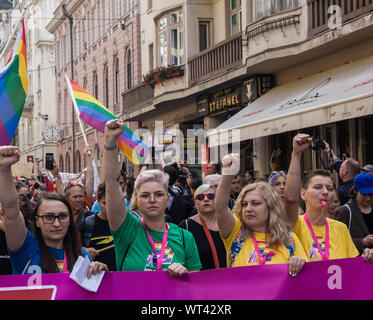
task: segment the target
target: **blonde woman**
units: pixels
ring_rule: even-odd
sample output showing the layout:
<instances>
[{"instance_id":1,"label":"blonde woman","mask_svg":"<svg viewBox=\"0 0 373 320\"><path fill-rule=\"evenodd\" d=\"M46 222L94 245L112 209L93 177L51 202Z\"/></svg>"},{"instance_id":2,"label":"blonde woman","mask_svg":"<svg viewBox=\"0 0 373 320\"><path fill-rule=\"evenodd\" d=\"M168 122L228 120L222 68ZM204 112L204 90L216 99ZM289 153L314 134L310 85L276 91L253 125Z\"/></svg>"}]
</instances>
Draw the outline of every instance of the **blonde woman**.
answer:
<instances>
[{"instance_id":1,"label":"blonde woman","mask_svg":"<svg viewBox=\"0 0 373 320\"><path fill-rule=\"evenodd\" d=\"M298 274L308 260L302 246L294 233L290 232L290 226L285 216L283 201L268 183L262 182L250 184L243 188L238 197L232 213L228 206L230 186L234 175L238 172L240 159L238 154L229 154L222 159L222 177L218 186L216 196L216 215L220 233L225 245L227 254L227 265L231 267L289 263L289 273L293 276Z\"/></svg>"}]
</instances>

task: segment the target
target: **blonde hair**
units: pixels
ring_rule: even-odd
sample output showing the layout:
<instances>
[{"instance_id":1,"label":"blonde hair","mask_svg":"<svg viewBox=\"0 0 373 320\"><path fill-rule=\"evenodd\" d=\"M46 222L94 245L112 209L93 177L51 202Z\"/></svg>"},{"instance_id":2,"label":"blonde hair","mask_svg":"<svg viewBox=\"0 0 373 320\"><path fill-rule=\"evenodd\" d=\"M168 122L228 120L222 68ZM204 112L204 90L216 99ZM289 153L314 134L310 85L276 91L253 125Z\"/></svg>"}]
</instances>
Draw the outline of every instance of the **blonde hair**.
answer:
<instances>
[{"instance_id":1,"label":"blonde hair","mask_svg":"<svg viewBox=\"0 0 373 320\"><path fill-rule=\"evenodd\" d=\"M140 173L137 177L134 185L135 191L138 191L141 185L148 182L157 182L162 185L165 189L166 190L168 189L169 177L169 175L157 169L153 170L147 170Z\"/></svg>"},{"instance_id":2,"label":"blonde hair","mask_svg":"<svg viewBox=\"0 0 373 320\"><path fill-rule=\"evenodd\" d=\"M267 205L269 213L269 219L266 232L269 233L268 245L272 248L282 245L286 245L288 242L288 233L290 230L290 224L285 214L285 208L282 200L269 184L265 182L258 182L247 185L243 188L236 200L233 210L234 215L242 222L242 234L245 239L249 239L253 236L253 232L245 223L242 216L242 203L247 193L255 190L261 194Z\"/></svg>"}]
</instances>

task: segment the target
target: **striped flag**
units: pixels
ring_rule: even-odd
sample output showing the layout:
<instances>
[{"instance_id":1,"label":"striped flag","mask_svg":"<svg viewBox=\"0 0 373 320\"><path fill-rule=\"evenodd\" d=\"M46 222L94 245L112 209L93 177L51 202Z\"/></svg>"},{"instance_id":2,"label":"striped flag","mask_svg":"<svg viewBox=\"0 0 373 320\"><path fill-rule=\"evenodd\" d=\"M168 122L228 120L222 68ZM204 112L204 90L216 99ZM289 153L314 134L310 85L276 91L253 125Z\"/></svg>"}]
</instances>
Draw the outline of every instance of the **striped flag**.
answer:
<instances>
[{"instance_id":1,"label":"striped flag","mask_svg":"<svg viewBox=\"0 0 373 320\"><path fill-rule=\"evenodd\" d=\"M9 145L15 133L22 114L28 89L27 62L27 56L24 20L22 19L11 58L5 67L0 73L0 145Z\"/></svg>"},{"instance_id":2,"label":"striped flag","mask_svg":"<svg viewBox=\"0 0 373 320\"><path fill-rule=\"evenodd\" d=\"M92 127L104 133L105 123L110 120L118 118L112 113L97 100L89 94L75 82L66 76L67 83L75 108L78 110L80 119ZM133 164L138 164L144 162L149 151L148 146L141 141L127 126L124 126L124 131L117 141L118 146L121 150Z\"/></svg>"}]
</instances>

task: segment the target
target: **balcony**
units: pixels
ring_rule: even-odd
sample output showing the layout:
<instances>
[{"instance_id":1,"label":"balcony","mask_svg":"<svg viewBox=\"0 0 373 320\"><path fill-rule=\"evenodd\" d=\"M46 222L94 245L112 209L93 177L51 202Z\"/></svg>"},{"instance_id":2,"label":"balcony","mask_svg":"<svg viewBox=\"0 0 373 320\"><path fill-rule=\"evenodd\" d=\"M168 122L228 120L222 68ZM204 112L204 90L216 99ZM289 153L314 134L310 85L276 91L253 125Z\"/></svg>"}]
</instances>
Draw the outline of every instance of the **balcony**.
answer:
<instances>
[{"instance_id":1,"label":"balcony","mask_svg":"<svg viewBox=\"0 0 373 320\"><path fill-rule=\"evenodd\" d=\"M188 59L189 77L189 85L191 86L197 83L228 71L229 70L242 65L242 33L238 33L229 39L221 42L209 49L205 50L198 54Z\"/></svg>"},{"instance_id":2,"label":"balcony","mask_svg":"<svg viewBox=\"0 0 373 320\"><path fill-rule=\"evenodd\" d=\"M373 10L373 0L333 0L335 1L327 0L307 0L308 12L308 37L311 37L328 29L328 22L330 15L328 12L329 6L334 5L341 7L342 23L351 20L367 13Z\"/></svg>"},{"instance_id":3,"label":"balcony","mask_svg":"<svg viewBox=\"0 0 373 320\"><path fill-rule=\"evenodd\" d=\"M152 100L154 96L154 88L153 88L146 84L141 84L129 89L122 93L123 107L123 114L129 113L137 110L147 105L152 103Z\"/></svg>"}]
</instances>

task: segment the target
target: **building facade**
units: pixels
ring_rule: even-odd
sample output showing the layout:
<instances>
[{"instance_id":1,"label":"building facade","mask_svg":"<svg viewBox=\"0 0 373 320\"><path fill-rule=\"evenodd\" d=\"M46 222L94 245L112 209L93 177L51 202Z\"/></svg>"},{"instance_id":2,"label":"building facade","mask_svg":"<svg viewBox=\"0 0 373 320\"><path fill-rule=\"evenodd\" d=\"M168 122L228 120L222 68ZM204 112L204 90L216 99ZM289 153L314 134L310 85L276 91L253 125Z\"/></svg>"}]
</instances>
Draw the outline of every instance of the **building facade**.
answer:
<instances>
[{"instance_id":1,"label":"building facade","mask_svg":"<svg viewBox=\"0 0 373 320\"><path fill-rule=\"evenodd\" d=\"M72 107L72 101L65 80L65 73L120 118L121 115L121 93L130 89L141 81L140 29L139 5L136 0L121 1L117 0L107 1L71 0L73 1L62 1L55 11L53 20L49 22L47 29L55 38L56 84L56 93L55 100L57 120L57 124L60 128L61 138L57 150L57 162L61 171L70 172L79 172L86 167L87 161L84 139L75 112ZM83 123L84 131L87 137L89 147L92 151L99 170L101 166L103 145L103 134ZM68 16L72 18L72 29L70 33L70 26ZM71 58L71 38L72 34L73 49ZM71 71L71 61L73 61L73 75ZM133 124L128 124L134 130Z\"/></svg>"},{"instance_id":2,"label":"building facade","mask_svg":"<svg viewBox=\"0 0 373 320\"><path fill-rule=\"evenodd\" d=\"M319 110L319 114L298 106L297 113L289 108L275 118L270 114L272 107L281 96L284 104L291 104L290 99L302 101L307 98L307 87L301 88L300 84L308 83L308 90L320 95L319 84L324 77L333 84L331 75L343 78L344 82L361 87L371 83L369 76L364 81L355 83L350 71L369 63L369 59L372 55L372 2L354 0L338 1L332 6L325 0L231 1L190 1L186 3L179 1L145 1L141 2L141 42L142 74L170 64L182 65L182 72L159 83L149 85L144 83L123 93L123 115L125 119L135 121L154 134L158 122L162 121L165 144L176 141L177 137L170 133L172 128L180 129L184 134L189 129L203 128L205 132L221 126L227 130L235 127L235 119L245 113L245 121L238 126L240 132L241 168L254 170L257 177L264 176L274 170L287 170L290 159L292 137L299 131L327 140L336 154L342 157L351 156L358 159L362 164L372 162L370 143L372 139L368 128L372 120L372 112L370 99L362 101L356 96L346 97L344 104L335 95L328 105L316 104L313 108ZM205 162L214 157L220 158L221 154L231 149L231 145L218 142L209 134L209 146L201 146L201 142L185 140L183 152L197 143L200 149L205 150ZM304 171L322 167L323 154L310 150L305 153ZM249 112L263 101L267 103L260 109L269 113L266 118L261 118L257 111ZM273 96L273 102L265 101ZM334 94L338 91L329 88ZM282 90L282 95L276 96Z\"/></svg>"}]
</instances>

